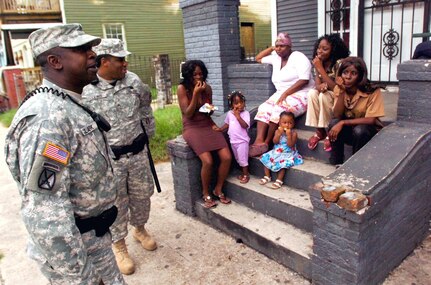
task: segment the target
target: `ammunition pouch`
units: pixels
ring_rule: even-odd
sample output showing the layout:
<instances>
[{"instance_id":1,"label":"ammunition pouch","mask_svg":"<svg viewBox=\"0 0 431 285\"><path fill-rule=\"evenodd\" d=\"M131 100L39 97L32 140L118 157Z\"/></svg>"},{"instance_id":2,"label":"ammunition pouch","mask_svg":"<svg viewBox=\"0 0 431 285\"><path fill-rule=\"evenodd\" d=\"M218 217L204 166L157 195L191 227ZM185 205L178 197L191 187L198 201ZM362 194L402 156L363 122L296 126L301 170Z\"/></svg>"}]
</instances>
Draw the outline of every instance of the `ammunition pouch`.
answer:
<instances>
[{"instance_id":1,"label":"ammunition pouch","mask_svg":"<svg viewBox=\"0 0 431 285\"><path fill-rule=\"evenodd\" d=\"M79 230L81 234L85 233L94 229L98 238L104 235L109 231L109 227L113 224L117 216L118 210L116 206L112 206L112 207L106 210L99 215L95 217L93 217L82 219L78 217L75 217L75 223Z\"/></svg>"},{"instance_id":2,"label":"ammunition pouch","mask_svg":"<svg viewBox=\"0 0 431 285\"><path fill-rule=\"evenodd\" d=\"M111 148L115 156L114 160L116 160L120 159L122 155L130 153L135 154L139 153L140 152L144 149L145 145L149 143L147 135L144 133L142 133L136 137L133 141L133 143L129 145L119 146L111 146Z\"/></svg>"}]
</instances>

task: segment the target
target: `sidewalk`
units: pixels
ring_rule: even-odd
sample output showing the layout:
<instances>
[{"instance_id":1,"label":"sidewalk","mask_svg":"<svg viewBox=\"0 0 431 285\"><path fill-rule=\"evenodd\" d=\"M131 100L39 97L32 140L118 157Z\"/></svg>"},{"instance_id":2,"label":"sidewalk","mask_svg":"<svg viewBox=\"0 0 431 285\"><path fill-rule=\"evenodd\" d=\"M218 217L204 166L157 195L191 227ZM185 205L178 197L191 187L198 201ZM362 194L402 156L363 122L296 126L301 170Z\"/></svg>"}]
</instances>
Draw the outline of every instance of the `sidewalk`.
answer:
<instances>
[{"instance_id":1,"label":"sidewalk","mask_svg":"<svg viewBox=\"0 0 431 285\"><path fill-rule=\"evenodd\" d=\"M156 164L162 188L162 193L155 193L152 199L152 207L148 229L160 245L155 252L145 252L141 249L139 244L129 237L127 241L132 258L137 262L137 268L135 274L125 277L129 285L137 285L154 284L158 285L185 284L230 284L262 284L266 285L277 284L311 284L302 277L240 243L236 243L232 238L205 225L193 218L188 217L175 210L173 186L170 162ZM0 285L44 285L49 284L39 271L36 264L26 256L25 249L27 234L19 215L20 199L16 185L12 179L4 161L4 140L7 129L0 126L0 251L3 256L0 262ZM431 237L428 237L425 243L420 247L394 271L384 284L388 285L409 284L428 284L431 279Z\"/></svg>"}]
</instances>

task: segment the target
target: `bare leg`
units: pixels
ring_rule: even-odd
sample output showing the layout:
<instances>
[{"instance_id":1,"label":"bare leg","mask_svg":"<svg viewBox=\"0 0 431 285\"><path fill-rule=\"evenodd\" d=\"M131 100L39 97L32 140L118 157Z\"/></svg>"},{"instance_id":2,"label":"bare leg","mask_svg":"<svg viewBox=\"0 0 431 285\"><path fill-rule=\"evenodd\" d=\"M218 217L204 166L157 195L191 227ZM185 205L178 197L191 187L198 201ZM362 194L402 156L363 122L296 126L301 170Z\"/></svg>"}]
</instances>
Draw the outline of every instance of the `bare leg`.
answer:
<instances>
[{"instance_id":1,"label":"bare leg","mask_svg":"<svg viewBox=\"0 0 431 285\"><path fill-rule=\"evenodd\" d=\"M248 166L243 166L245 167L241 167L243 176L249 176L249 170Z\"/></svg>"},{"instance_id":2,"label":"bare leg","mask_svg":"<svg viewBox=\"0 0 431 285\"><path fill-rule=\"evenodd\" d=\"M211 177L212 170L213 166L213 159L210 152L205 152L201 154L200 153L199 157L202 163L201 172L202 190L204 198L205 197L209 196L209 188Z\"/></svg>"},{"instance_id":3,"label":"bare leg","mask_svg":"<svg viewBox=\"0 0 431 285\"><path fill-rule=\"evenodd\" d=\"M264 142L268 145L269 145L269 144L273 139L276 128L277 130L278 125L274 123L270 122L269 124L268 133L266 138Z\"/></svg>"},{"instance_id":4,"label":"bare leg","mask_svg":"<svg viewBox=\"0 0 431 285\"><path fill-rule=\"evenodd\" d=\"M325 128L318 128L317 127L316 132L321 139L323 139L327 136Z\"/></svg>"},{"instance_id":5,"label":"bare leg","mask_svg":"<svg viewBox=\"0 0 431 285\"><path fill-rule=\"evenodd\" d=\"M281 181L283 181L285 173L286 173L286 169L284 168L280 170L277 175L277 179Z\"/></svg>"},{"instance_id":6,"label":"bare leg","mask_svg":"<svg viewBox=\"0 0 431 285\"><path fill-rule=\"evenodd\" d=\"M256 138L253 144L261 144L265 143L266 133L267 135L268 124L264 123L265 122L258 121L257 124L257 133Z\"/></svg>"},{"instance_id":7,"label":"bare leg","mask_svg":"<svg viewBox=\"0 0 431 285\"><path fill-rule=\"evenodd\" d=\"M266 167L264 167L264 171L265 175L266 176L271 178L271 174L270 170Z\"/></svg>"},{"instance_id":8,"label":"bare leg","mask_svg":"<svg viewBox=\"0 0 431 285\"><path fill-rule=\"evenodd\" d=\"M220 150L219 149L218 153L220 160L220 165L218 169L218 174L216 186L214 191L216 195L220 195L222 192L222 188L225 181L228 175L230 169L231 159L231 154L229 148L224 148Z\"/></svg>"}]
</instances>

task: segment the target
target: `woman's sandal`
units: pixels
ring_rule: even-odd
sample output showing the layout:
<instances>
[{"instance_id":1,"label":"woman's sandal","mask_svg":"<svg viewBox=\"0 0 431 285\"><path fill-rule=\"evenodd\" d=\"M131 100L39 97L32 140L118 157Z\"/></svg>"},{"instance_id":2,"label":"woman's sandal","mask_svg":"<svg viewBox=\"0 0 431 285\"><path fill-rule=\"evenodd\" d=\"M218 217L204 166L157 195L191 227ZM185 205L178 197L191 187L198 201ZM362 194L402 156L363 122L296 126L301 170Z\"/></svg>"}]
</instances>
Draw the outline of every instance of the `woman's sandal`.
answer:
<instances>
[{"instance_id":1,"label":"woman's sandal","mask_svg":"<svg viewBox=\"0 0 431 285\"><path fill-rule=\"evenodd\" d=\"M259 180L259 183L260 185L264 185L271 181L271 178L265 175L264 177Z\"/></svg>"},{"instance_id":2,"label":"woman's sandal","mask_svg":"<svg viewBox=\"0 0 431 285\"><path fill-rule=\"evenodd\" d=\"M324 140L323 148L326 152L330 152L332 149L330 141L328 135Z\"/></svg>"},{"instance_id":3,"label":"woman's sandal","mask_svg":"<svg viewBox=\"0 0 431 285\"><path fill-rule=\"evenodd\" d=\"M248 183L250 179L250 175L241 175L240 182L240 183L244 184Z\"/></svg>"},{"instance_id":4,"label":"woman's sandal","mask_svg":"<svg viewBox=\"0 0 431 285\"><path fill-rule=\"evenodd\" d=\"M324 139L322 138L316 133L314 135L309 138L308 143L308 147L310 150L314 150L317 146L320 140Z\"/></svg>"},{"instance_id":5,"label":"woman's sandal","mask_svg":"<svg viewBox=\"0 0 431 285\"><path fill-rule=\"evenodd\" d=\"M259 156L268 151L268 145L264 143L260 144L253 144L249 146L249 157L255 157Z\"/></svg>"},{"instance_id":6,"label":"woman's sandal","mask_svg":"<svg viewBox=\"0 0 431 285\"><path fill-rule=\"evenodd\" d=\"M204 203L204 207L208 209L213 207L217 206L217 204L211 197L211 196L207 195L209 196L203 197Z\"/></svg>"},{"instance_id":7,"label":"woman's sandal","mask_svg":"<svg viewBox=\"0 0 431 285\"><path fill-rule=\"evenodd\" d=\"M223 194L225 193L222 193L218 195L214 192L216 191L213 191L213 195L217 197L223 205L224 204L230 204L231 202L232 201Z\"/></svg>"},{"instance_id":8,"label":"woman's sandal","mask_svg":"<svg viewBox=\"0 0 431 285\"><path fill-rule=\"evenodd\" d=\"M271 184L270 188L274 189L278 189L282 187L283 183L284 182L278 179L273 183Z\"/></svg>"}]
</instances>

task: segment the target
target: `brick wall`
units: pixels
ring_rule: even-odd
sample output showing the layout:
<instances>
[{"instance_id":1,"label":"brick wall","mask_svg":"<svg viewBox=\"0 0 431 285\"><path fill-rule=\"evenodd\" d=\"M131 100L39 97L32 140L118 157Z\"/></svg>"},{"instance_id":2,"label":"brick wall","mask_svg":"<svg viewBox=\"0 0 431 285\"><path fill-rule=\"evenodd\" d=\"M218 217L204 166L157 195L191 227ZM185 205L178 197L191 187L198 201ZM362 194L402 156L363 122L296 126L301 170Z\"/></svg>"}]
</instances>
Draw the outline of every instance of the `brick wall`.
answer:
<instances>
[{"instance_id":1,"label":"brick wall","mask_svg":"<svg viewBox=\"0 0 431 285\"><path fill-rule=\"evenodd\" d=\"M212 88L213 92L213 102L219 109L218 114L228 110L226 97L229 92L227 69L228 65L234 63L239 63L240 59L240 47L239 24L238 10L239 0L180 0L180 4L183 14L184 40L186 55L186 59L199 59L203 61L207 67L209 72L208 81Z\"/></svg>"},{"instance_id":2,"label":"brick wall","mask_svg":"<svg viewBox=\"0 0 431 285\"><path fill-rule=\"evenodd\" d=\"M200 176L201 162L197 156L180 135L176 139L172 140L167 143L168 151L170 155L172 171L175 193L176 209L185 214L191 216L195 216L195 211L194 204L198 199L202 199L201 182Z\"/></svg>"},{"instance_id":3,"label":"brick wall","mask_svg":"<svg viewBox=\"0 0 431 285\"><path fill-rule=\"evenodd\" d=\"M431 102L430 98L431 82L431 60L409 60L398 66L398 71L397 75L399 82L399 88L400 94L398 104L397 120L420 122L425 123L431 123Z\"/></svg>"},{"instance_id":4,"label":"brick wall","mask_svg":"<svg viewBox=\"0 0 431 285\"><path fill-rule=\"evenodd\" d=\"M392 270L402 262L429 233L429 224L431 216L431 178L429 174L431 170L431 116L429 112L431 105L431 99L426 97L426 90L431 90L431 68L419 61L409 61L398 66L398 75L400 90L400 98L398 112L398 120L381 131L366 145L325 180L350 186L369 197L369 206L357 212L353 212L340 208L336 204L322 201L319 187L310 189L311 200L314 208L313 217L313 243L312 278L314 284L380 284Z\"/></svg>"},{"instance_id":5,"label":"brick wall","mask_svg":"<svg viewBox=\"0 0 431 285\"><path fill-rule=\"evenodd\" d=\"M228 66L229 87L230 91L237 90L242 91L246 98L247 109L260 105L275 92L275 88L271 80L272 70L272 65L264 64L254 63L256 64L233 64Z\"/></svg>"}]
</instances>

